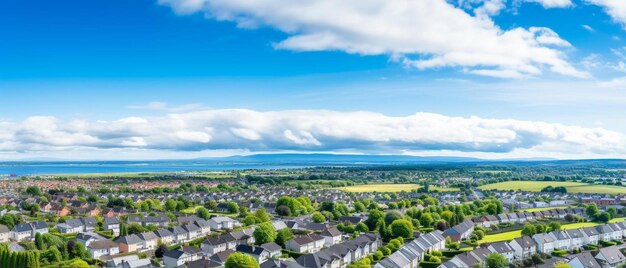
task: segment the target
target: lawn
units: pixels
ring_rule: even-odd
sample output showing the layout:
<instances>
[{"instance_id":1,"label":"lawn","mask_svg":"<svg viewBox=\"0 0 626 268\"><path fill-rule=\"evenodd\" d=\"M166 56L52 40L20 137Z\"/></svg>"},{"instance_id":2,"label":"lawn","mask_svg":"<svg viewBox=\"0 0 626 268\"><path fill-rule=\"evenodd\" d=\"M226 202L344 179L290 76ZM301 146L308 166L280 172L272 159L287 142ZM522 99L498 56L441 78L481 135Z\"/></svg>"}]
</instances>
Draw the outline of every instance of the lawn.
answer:
<instances>
[{"instance_id":1,"label":"lawn","mask_svg":"<svg viewBox=\"0 0 626 268\"><path fill-rule=\"evenodd\" d=\"M195 213L198 208L202 207L200 204L199 206L191 207L181 210L180 212L188 214L192 214Z\"/></svg>"},{"instance_id":2,"label":"lawn","mask_svg":"<svg viewBox=\"0 0 626 268\"><path fill-rule=\"evenodd\" d=\"M564 209L574 207L572 206L556 206L552 207L545 207L533 208L523 209L519 211L528 212L536 212L549 210L554 209Z\"/></svg>"},{"instance_id":3,"label":"lawn","mask_svg":"<svg viewBox=\"0 0 626 268\"><path fill-rule=\"evenodd\" d=\"M567 188L568 192L573 193L586 193L609 194L621 194L626 193L626 187L611 185L603 185L591 184L576 182L565 182L543 181L509 181L492 184L489 184L478 187L483 190L513 190L532 191L537 192L548 186L554 186L552 187L562 186Z\"/></svg>"},{"instance_id":4,"label":"lawn","mask_svg":"<svg viewBox=\"0 0 626 268\"><path fill-rule=\"evenodd\" d=\"M621 217L617 218L614 218L609 221L609 223L611 223L622 222L626 220L626 217Z\"/></svg>"},{"instance_id":5,"label":"lawn","mask_svg":"<svg viewBox=\"0 0 626 268\"><path fill-rule=\"evenodd\" d=\"M506 232L490 235L485 235L482 239L478 241L479 244L513 240L514 239L522 236L521 230L512 231ZM599 225L599 223L591 222L583 222L581 223L575 223L562 225L562 229L566 230L567 229L574 229L593 226Z\"/></svg>"},{"instance_id":6,"label":"lawn","mask_svg":"<svg viewBox=\"0 0 626 268\"><path fill-rule=\"evenodd\" d=\"M351 186L334 188L341 190L349 192L395 192L406 191L408 192L420 188L421 186L417 184L367 184L363 185L357 185ZM444 192L447 191L458 191L458 188L446 188L433 186L429 186L430 190L436 190Z\"/></svg>"}]
</instances>

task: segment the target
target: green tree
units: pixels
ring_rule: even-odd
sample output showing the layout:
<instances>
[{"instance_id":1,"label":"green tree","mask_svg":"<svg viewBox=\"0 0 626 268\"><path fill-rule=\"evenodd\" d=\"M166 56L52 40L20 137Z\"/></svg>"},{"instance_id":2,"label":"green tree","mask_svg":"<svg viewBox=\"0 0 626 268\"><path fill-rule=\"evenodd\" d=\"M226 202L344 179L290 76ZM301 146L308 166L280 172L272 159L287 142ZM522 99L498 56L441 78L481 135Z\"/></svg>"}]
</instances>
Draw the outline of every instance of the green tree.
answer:
<instances>
[{"instance_id":1,"label":"green tree","mask_svg":"<svg viewBox=\"0 0 626 268\"><path fill-rule=\"evenodd\" d=\"M26 193L27 194L35 196L39 196L43 194L38 186L28 186L25 191Z\"/></svg>"},{"instance_id":2,"label":"green tree","mask_svg":"<svg viewBox=\"0 0 626 268\"><path fill-rule=\"evenodd\" d=\"M35 244L38 250L44 250L46 246L45 245L41 234L40 233L36 233L35 236Z\"/></svg>"},{"instance_id":3,"label":"green tree","mask_svg":"<svg viewBox=\"0 0 626 268\"><path fill-rule=\"evenodd\" d=\"M396 211L392 211L385 214L384 220L387 225L389 225L396 220L401 219L403 218L402 214Z\"/></svg>"},{"instance_id":4,"label":"green tree","mask_svg":"<svg viewBox=\"0 0 626 268\"><path fill-rule=\"evenodd\" d=\"M78 259L78 260L73 261L70 265L69 268L89 268L91 267L86 261Z\"/></svg>"},{"instance_id":5,"label":"green tree","mask_svg":"<svg viewBox=\"0 0 626 268\"><path fill-rule=\"evenodd\" d=\"M524 235L531 236L537 233L535 226L531 224L525 224L521 232L523 236Z\"/></svg>"},{"instance_id":6,"label":"green tree","mask_svg":"<svg viewBox=\"0 0 626 268\"><path fill-rule=\"evenodd\" d=\"M255 211L254 215L257 219L259 223L264 222L269 222L270 220L270 216L264 208L260 208Z\"/></svg>"},{"instance_id":7,"label":"green tree","mask_svg":"<svg viewBox=\"0 0 626 268\"><path fill-rule=\"evenodd\" d=\"M322 213L318 212L316 212L312 214L311 218L314 222L319 223L327 222L325 217Z\"/></svg>"},{"instance_id":8,"label":"green tree","mask_svg":"<svg viewBox=\"0 0 626 268\"><path fill-rule=\"evenodd\" d=\"M231 201L231 202L227 202L228 208L229 213L234 213L232 214L239 213L239 207L237 203Z\"/></svg>"},{"instance_id":9,"label":"green tree","mask_svg":"<svg viewBox=\"0 0 626 268\"><path fill-rule=\"evenodd\" d=\"M199 207L196 211L196 215L201 218L207 220L211 217L210 216L209 210L203 207Z\"/></svg>"},{"instance_id":10,"label":"green tree","mask_svg":"<svg viewBox=\"0 0 626 268\"><path fill-rule=\"evenodd\" d=\"M390 230L392 238L393 237L400 237L404 238L409 239L413 237L413 227L410 221L409 221L405 219L400 219L393 221L390 226Z\"/></svg>"},{"instance_id":11,"label":"green tree","mask_svg":"<svg viewBox=\"0 0 626 268\"><path fill-rule=\"evenodd\" d=\"M561 223L557 222L550 222L549 225L548 225L551 231L556 231L561 230L561 227L562 229Z\"/></svg>"},{"instance_id":12,"label":"green tree","mask_svg":"<svg viewBox=\"0 0 626 268\"><path fill-rule=\"evenodd\" d=\"M594 219L598 216L599 212L599 210L596 204L594 203L592 203L588 205L586 209L586 213L589 217Z\"/></svg>"},{"instance_id":13,"label":"green tree","mask_svg":"<svg viewBox=\"0 0 626 268\"><path fill-rule=\"evenodd\" d=\"M487 255L486 262L486 267L489 268L507 268L509 265L508 261L503 255L495 253L490 253L492 254Z\"/></svg>"},{"instance_id":14,"label":"green tree","mask_svg":"<svg viewBox=\"0 0 626 268\"><path fill-rule=\"evenodd\" d=\"M572 266L566 263L561 261L562 262L558 262L554 263L553 267L556 268L572 268Z\"/></svg>"},{"instance_id":15,"label":"green tree","mask_svg":"<svg viewBox=\"0 0 626 268\"><path fill-rule=\"evenodd\" d=\"M258 225L256 229L255 229L253 233L253 237L255 238L255 243L258 245L275 241L276 237L277 237L277 233L274 227L271 223L267 222Z\"/></svg>"},{"instance_id":16,"label":"green tree","mask_svg":"<svg viewBox=\"0 0 626 268\"><path fill-rule=\"evenodd\" d=\"M282 246L284 246L286 242L290 240L294 237L292 232L291 229L287 228L283 228L283 229L277 231L277 235L275 241L278 244Z\"/></svg>"},{"instance_id":17,"label":"green tree","mask_svg":"<svg viewBox=\"0 0 626 268\"><path fill-rule=\"evenodd\" d=\"M607 212L603 212L597 215L597 221L606 223L611 220L611 217L609 213Z\"/></svg>"},{"instance_id":18,"label":"green tree","mask_svg":"<svg viewBox=\"0 0 626 268\"><path fill-rule=\"evenodd\" d=\"M235 252L228 257L226 262L225 263L225 268L258 268L260 267L256 259L249 255L243 253L237 252Z\"/></svg>"},{"instance_id":19,"label":"green tree","mask_svg":"<svg viewBox=\"0 0 626 268\"><path fill-rule=\"evenodd\" d=\"M368 227L365 223L362 222L358 223L355 227L355 231L362 232L369 232L369 228Z\"/></svg>"}]
</instances>

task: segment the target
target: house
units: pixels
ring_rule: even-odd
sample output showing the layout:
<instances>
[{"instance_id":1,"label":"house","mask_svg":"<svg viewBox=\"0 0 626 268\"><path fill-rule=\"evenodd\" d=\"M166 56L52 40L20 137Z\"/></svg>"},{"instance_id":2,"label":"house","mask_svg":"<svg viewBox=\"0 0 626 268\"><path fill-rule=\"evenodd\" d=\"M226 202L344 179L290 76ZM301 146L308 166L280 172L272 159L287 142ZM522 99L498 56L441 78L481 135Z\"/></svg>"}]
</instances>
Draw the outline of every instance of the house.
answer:
<instances>
[{"instance_id":1,"label":"house","mask_svg":"<svg viewBox=\"0 0 626 268\"><path fill-rule=\"evenodd\" d=\"M118 217L105 217L103 220L103 229L112 231L115 236L119 235L120 229L120 222Z\"/></svg>"},{"instance_id":2,"label":"house","mask_svg":"<svg viewBox=\"0 0 626 268\"><path fill-rule=\"evenodd\" d=\"M446 230L441 234L445 237L450 237L451 240L455 242L461 241L461 240L469 238L469 237L474 230L474 225L471 221L467 220Z\"/></svg>"},{"instance_id":3,"label":"house","mask_svg":"<svg viewBox=\"0 0 626 268\"><path fill-rule=\"evenodd\" d=\"M10 231L7 226L3 225L0 225L0 243L8 242L10 238Z\"/></svg>"},{"instance_id":4,"label":"house","mask_svg":"<svg viewBox=\"0 0 626 268\"><path fill-rule=\"evenodd\" d=\"M509 262L513 262L513 261L515 257L515 250L506 242L497 242L490 244L487 248L492 252L497 253L504 256Z\"/></svg>"},{"instance_id":5,"label":"house","mask_svg":"<svg viewBox=\"0 0 626 268\"><path fill-rule=\"evenodd\" d=\"M337 228L333 227L325 230L321 233L320 232L320 236L324 237L325 243L324 242L325 247L329 247L336 244L340 243L342 239L342 234Z\"/></svg>"},{"instance_id":6,"label":"house","mask_svg":"<svg viewBox=\"0 0 626 268\"><path fill-rule=\"evenodd\" d=\"M186 263L198 260L202 258L202 252L199 248L191 246L183 246L180 248L176 249L165 252L163 256L163 260L165 267L169 268L173 268L181 266Z\"/></svg>"},{"instance_id":7,"label":"house","mask_svg":"<svg viewBox=\"0 0 626 268\"><path fill-rule=\"evenodd\" d=\"M344 223L349 223L355 225L359 223L364 221L365 220L361 217L355 216L340 216L338 220L339 222Z\"/></svg>"},{"instance_id":8,"label":"house","mask_svg":"<svg viewBox=\"0 0 626 268\"><path fill-rule=\"evenodd\" d=\"M193 261L189 262L186 264L186 268L219 268L224 267L219 263L215 261L203 257L203 258ZM262 265L261 268L265 268Z\"/></svg>"},{"instance_id":9,"label":"house","mask_svg":"<svg viewBox=\"0 0 626 268\"><path fill-rule=\"evenodd\" d=\"M262 263L266 261L270 258L270 252L264 248L259 246L241 245L236 246L236 251L239 252L249 255L253 257L257 260L258 263Z\"/></svg>"},{"instance_id":10,"label":"house","mask_svg":"<svg viewBox=\"0 0 626 268\"><path fill-rule=\"evenodd\" d=\"M142 249L144 242L140 237L134 234L133 234L125 236L121 237L114 241L119 244L119 248L121 254L122 253L134 252Z\"/></svg>"},{"instance_id":11,"label":"house","mask_svg":"<svg viewBox=\"0 0 626 268\"><path fill-rule=\"evenodd\" d=\"M562 249L569 250L571 247L571 239L566 231L562 230L558 230L560 231L553 231L549 233L549 234L555 238L555 249L564 250Z\"/></svg>"},{"instance_id":12,"label":"house","mask_svg":"<svg viewBox=\"0 0 626 268\"><path fill-rule=\"evenodd\" d=\"M73 233L86 232L93 231L97 225L97 221L92 217L85 217L87 218L72 219L68 219L65 223L61 223L56 226L59 230L60 233Z\"/></svg>"},{"instance_id":13,"label":"house","mask_svg":"<svg viewBox=\"0 0 626 268\"><path fill-rule=\"evenodd\" d=\"M163 215L158 215L156 216L148 216L144 217L143 222L144 226L153 225L160 227L167 227L171 221L167 216Z\"/></svg>"},{"instance_id":14,"label":"house","mask_svg":"<svg viewBox=\"0 0 626 268\"><path fill-rule=\"evenodd\" d=\"M603 224L605 225L600 225L596 226L597 231L598 229L599 237L599 241L606 241L606 242L610 241L614 239L613 237L617 236L614 231L608 224ZM618 235L621 236L621 233Z\"/></svg>"},{"instance_id":15,"label":"house","mask_svg":"<svg viewBox=\"0 0 626 268\"><path fill-rule=\"evenodd\" d=\"M604 248L600 248L598 252L595 257L600 265L604 268L616 268L619 264L626 263L626 257L622 253L617 246L612 246Z\"/></svg>"},{"instance_id":16,"label":"house","mask_svg":"<svg viewBox=\"0 0 626 268\"><path fill-rule=\"evenodd\" d=\"M229 230L233 229L238 226L238 222L228 217L221 216L217 216L210 219L208 221L210 228L214 230Z\"/></svg>"},{"instance_id":17,"label":"house","mask_svg":"<svg viewBox=\"0 0 626 268\"><path fill-rule=\"evenodd\" d=\"M296 237L286 242L286 248L293 251L300 253L314 253L322 249L324 245L325 240L322 236L314 234L309 235L305 235Z\"/></svg>"},{"instance_id":18,"label":"house","mask_svg":"<svg viewBox=\"0 0 626 268\"><path fill-rule=\"evenodd\" d=\"M87 232L85 233L80 233L76 235L76 241L86 246L87 246L92 242L100 240L106 239L106 238L94 232Z\"/></svg>"},{"instance_id":19,"label":"house","mask_svg":"<svg viewBox=\"0 0 626 268\"><path fill-rule=\"evenodd\" d=\"M148 231L150 232L146 232L138 234L137 236L143 241L142 250L152 250L157 248L158 239L159 239L157 235L153 232Z\"/></svg>"},{"instance_id":20,"label":"house","mask_svg":"<svg viewBox=\"0 0 626 268\"><path fill-rule=\"evenodd\" d=\"M11 238L16 241L27 240L32 240L35 238L35 234L38 233L43 234L48 233L48 227L46 223L42 221L35 222L25 223L15 225L10 234Z\"/></svg>"},{"instance_id":21,"label":"house","mask_svg":"<svg viewBox=\"0 0 626 268\"><path fill-rule=\"evenodd\" d=\"M109 256L119 254L119 245L116 243L108 239L103 239L105 240L99 240L91 242L87 247L93 259L99 259L104 256Z\"/></svg>"},{"instance_id":22,"label":"house","mask_svg":"<svg viewBox=\"0 0 626 268\"><path fill-rule=\"evenodd\" d=\"M537 243L537 251L542 253L549 254L555 249L556 238L550 235L550 234L543 233L539 233L532 236L533 240Z\"/></svg>"},{"instance_id":23,"label":"house","mask_svg":"<svg viewBox=\"0 0 626 268\"><path fill-rule=\"evenodd\" d=\"M589 252L584 252L575 255L571 257L568 263L572 268L601 268L600 264L597 261Z\"/></svg>"},{"instance_id":24,"label":"house","mask_svg":"<svg viewBox=\"0 0 626 268\"><path fill-rule=\"evenodd\" d=\"M518 259L524 259L529 257L537 251L537 244L531 237L527 236L522 236L511 241L509 244L515 251L515 258Z\"/></svg>"},{"instance_id":25,"label":"house","mask_svg":"<svg viewBox=\"0 0 626 268\"><path fill-rule=\"evenodd\" d=\"M282 254L281 249L282 251L282 247L274 242L269 242L271 243L266 243L259 246L270 252L269 253L269 258L277 258Z\"/></svg>"},{"instance_id":26,"label":"house","mask_svg":"<svg viewBox=\"0 0 626 268\"><path fill-rule=\"evenodd\" d=\"M168 229L160 228L162 229L155 230L154 233L161 241L162 243L166 244L170 244L174 243L174 236Z\"/></svg>"},{"instance_id":27,"label":"house","mask_svg":"<svg viewBox=\"0 0 626 268\"><path fill-rule=\"evenodd\" d=\"M229 256L236 251L229 249L227 250L223 251L210 256L210 260L214 261L221 264L224 264Z\"/></svg>"},{"instance_id":28,"label":"house","mask_svg":"<svg viewBox=\"0 0 626 268\"><path fill-rule=\"evenodd\" d=\"M573 249L577 249L581 248L584 244L584 235L582 231L577 229L570 229L566 231L571 240L570 245L572 250Z\"/></svg>"},{"instance_id":29,"label":"house","mask_svg":"<svg viewBox=\"0 0 626 268\"><path fill-rule=\"evenodd\" d=\"M595 227L584 227L586 228L581 228L581 230L584 236L583 241L584 244L591 244L598 245L599 233Z\"/></svg>"},{"instance_id":30,"label":"house","mask_svg":"<svg viewBox=\"0 0 626 268\"><path fill-rule=\"evenodd\" d=\"M210 256L230 249L234 249L237 244L236 240L232 236L223 235L215 237L209 237L204 240L201 245L201 248L204 253Z\"/></svg>"},{"instance_id":31,"label":"house","mask_svg":"<svg viewBox=\"0 0 626 268\"><path fill-rule=\"evenodd\" d=\"M173 240L173 241L177 243L186 242L188 241L188 234L186 230L179 226L174 226L176 227L168 228L168 230L171 234L172 232Z\"/></svg>"}]
</instances>

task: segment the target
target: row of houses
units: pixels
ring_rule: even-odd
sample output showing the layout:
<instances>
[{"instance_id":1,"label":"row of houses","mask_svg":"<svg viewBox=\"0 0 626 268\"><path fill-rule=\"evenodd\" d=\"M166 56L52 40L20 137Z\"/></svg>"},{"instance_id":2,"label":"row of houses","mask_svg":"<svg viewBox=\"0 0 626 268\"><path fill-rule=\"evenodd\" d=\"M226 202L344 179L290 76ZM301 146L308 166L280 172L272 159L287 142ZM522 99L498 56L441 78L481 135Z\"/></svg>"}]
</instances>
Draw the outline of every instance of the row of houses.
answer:
<instances>
[{"instance_id":1,"label":"row of houses","mask_svg":"<svg viewBox=\"0 0 626 268\"><path fill-rule=\"evenodd\" d=\"M376 251L382 244L382 240L378 234L370 233L365 233L351 240L346 241L342 243L335 244L323 250L314 253L301 256L296 260L298 264L308 268L345 268L351 263L362 259Z\"/></svg>"},{"instance_id":2,"label":"row of houses","mask_svg":"<svg viewBox=\"0 0 626 268\"><path fill-rule=\"evenodd\" d=\"M169 228L163 228L153 231L119 237L119 238L114 241L119 244L120 253L136 252L135 251L141 252L155 249L159 240L165 244L172 244L188 242L209 234L211 230L211 228L207 220L199 219L193 222Z\"/></svg>"},{"instance_id":3,"label":"row of houses","mask_svg":"<svg viewBox=\"0 0 626 268\"><path fill-rule=\"evenodd\" d=\"M523 223L537 219L548 218L562 219L568 215L586 216L585 211L581 208L571 208L563 209L559 208L557 209L553 209L541 211L527 212L521 212L502 214L492 215L488 215L472 218L472 222L477 225L480 225L487 228L500 223Z\"/></svg>"},{"instance_id":4,"label":"row of houses","mask_svg":"<svg viewBox=\"0 0 626 268\"><path fill-rule=\"evenodd\" d=\"M26 223L22 223L15 225L10 231L5 225L0 225L0 243L5 242L12 240L16 241L27 240L34 240L36 233L44 234L49 232L49 227L45 222L41 221L37 221L35 222Z\"/></svg>"},{"instance_id":5,"label":"row of houses","mask_svg":"<svg viewBox=\"0 0 626 268\"><path fill-rule=\"evenodd\" d=\"M407 243L397 251L391 254L391 255L377 263L374 267L377 268L414 268L418 267L419 262L424 260L424 255L429 252L436 251L440 251L446 248L445 243L445 239L442 232L438 230L435 230L419 237Z\"/></svg>"},{"instance_id":6,"label":"row of houses","mask_svg":"<svg viewBox=\"0 0 626 268\"><path fill-rule=\"evenodd\" d=\"M556 250L567 250L582 249L584 245L591 244L596 245L601 241L621 240L626 237L626 224L623 222L576 229L553 231L549 233L543 233L516 238L508 242L498 242L477 248L471 251L457 255L449 261L441 265L440 268L467 268L474 267L478 264L484 264L488 255L492 253L496 253L504 256L510 262L517 261L529 258L534 254L539 252L549 254ZM616 258L622 261L626 260L618 249L616 254L613 249L602 249L603 254L599 254L600 258L609 256L613 256L603 261L615 264L620 262L613 262ZM603 268L614 268L615 266L603 266ZM586 264L578 267L591 267Z\"/></svg>"}]
</instances>

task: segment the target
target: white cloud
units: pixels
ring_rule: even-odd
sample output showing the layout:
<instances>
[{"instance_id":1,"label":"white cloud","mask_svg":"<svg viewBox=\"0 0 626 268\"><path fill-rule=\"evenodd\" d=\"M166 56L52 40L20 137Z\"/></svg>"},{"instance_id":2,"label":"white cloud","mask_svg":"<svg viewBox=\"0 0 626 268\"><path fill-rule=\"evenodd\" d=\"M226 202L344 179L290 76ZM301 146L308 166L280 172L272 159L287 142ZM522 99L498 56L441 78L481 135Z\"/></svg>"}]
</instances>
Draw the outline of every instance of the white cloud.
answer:
<instances>
[{"instance_id":1,"label":"white cloud","mask_svg":"<svg viewBox=\"0 0 626 268\"><path fill-rule=\"evenodd\" d=\"M575 69L567 60L564 54L558 47L569 44L547 28L515 28L508 30L501 29L487 16L503 9L503 0L480 1L484 4L478 8L473 16L443 0L400 0L396 1L376 0L351 0L339 1L329 0L307 1L277 0L159 0L160 4L170 6L180 14L202 12L209 18L221 21L234 21L241 28L253 28L263 26L273 27L288 34L287 38L275 44L275 48L299 51L326 51L333 50L362 55L386 55L411 67L421 69L447 67L469 69L470 73L501 76L505 72L507 77L523 77L540 75L546 68L556 73L576 77L590 77L587 73Z\"/></svg>"},{"instance_id":2,"label":"white cloud","mask_svg":"<svg viewBox=\"0 0 626 268\"><path fill-rule=\"evenodd\" d=\"M586 30L590 32L595 32L595 29L588 25L584 24L580 26L582 27Z\"/></svg>"},{"instance_id":3,"label":"white cloud","mask_svg":"<svg viewBox=\"0 0 626 268\"><path fill-rule=\"evenodd\" d=\"M102 150L145 150L191 152L210 150L222 150L260 152L300 151L319 152L347 151L369 153L437 152L491 153L502 154L521 151L539 156L546 156L563 154L576 155L598 154L603 155L626 155L626 136L620 133L596 127L592 128L532 121L489 119L477 117L452 117L430 113L418 113L406 116L391 116L370 112L341 112L326 110L291 110L262 112L243 109L227 109L223 110L206 110L143 118L131 117L113 121L101 121L61 122L53 117L32 117L20 122L0 122L0 152L20 152L24 155L37 155L61 151Z\"/></svg>"},{"instance_id":4,"label":"white cloud","mask_svg":"<svg viewBox=\"0 0 626 268\"><path fill-rule=\"evenodd\" d=\"M573 6L573 4L571 0L524 0L522 1L537 3L541 5L545 8L561 8Z\"/></svg>"},{"instance_id":5,"label":"white cloud","mask_svg":"<svg viewBox=\"0 0 626 268\"><path fill-rule=\"evenodd\" d=\"M589 3L597 5L603 8L615 22L622 24L622 26L626 28L626 1L622 0L585 0Z\"/></svg>"}]
</instances>

